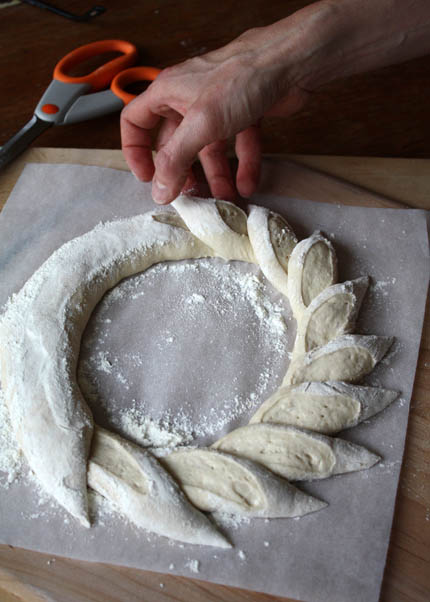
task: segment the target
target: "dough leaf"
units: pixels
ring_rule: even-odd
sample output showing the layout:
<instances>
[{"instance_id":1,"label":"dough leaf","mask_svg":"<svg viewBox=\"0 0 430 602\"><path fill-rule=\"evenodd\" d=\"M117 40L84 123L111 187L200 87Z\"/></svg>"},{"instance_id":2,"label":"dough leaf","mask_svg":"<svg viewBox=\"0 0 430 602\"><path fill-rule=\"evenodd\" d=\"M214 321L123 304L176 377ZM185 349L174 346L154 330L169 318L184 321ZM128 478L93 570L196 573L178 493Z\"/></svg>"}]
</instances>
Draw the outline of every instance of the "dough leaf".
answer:
<instances>
[{"instance_id":1,"label":"dough leaf","mask_svg":"<svg viewBox=\"0 0 430 602\"><path fill-rule=\"evenodd\" d=\"M109 500L131 521L136 525L164 536L189 543L227 548L231 546L210 521L190 504L175 481L161 465L156 458L148 452L118 436L99 427L95 427L91 452L88 468L88 485L98 493Z\"/></svg>"},{"instance_id":2,"label":"dough leaf","mask_svg":"<svg viewBox=\"0 0 430 602\"><path fill-rule=\"evenodd\" d=\"M364 295L368 287L369 281L366 276L355 280L333 285L325 289L309 304L299 323L295 353L307 352L316 347L323 346L331 340L352 331L354 327Z\"/></svg>"},{"instance_id":3,"label":"dough leaf","mask_svg":"<svg viewBox=\"0 0 430 602\"><path fill-rule=\"evenodd\" d=\"M229 228L238 234L248 236L247 227L247 217L244 211L234 204L230 202L221 200L215 200L215 205L222 219Z\"/></svg>"},{"instance_id":4,"label":"dough leaf","mask_svg":"<svg viewBox=\"0 0 430 602\"><path fill-rule=\"evenodd\" d=\"M251 205L249 209L250 211L248 218L248 233L256 259L264 275L271 283L276 288L283 294L287 295L287 278L288 264L291 253L297 243L297 238L288 223L279 215L263 207Z\"/></svg>"},{"instance_id":5,"label":"dough leaf","mask_svg":"<svg viewBox=\"0 0 430 602\"><path fill-rule=\"evenodd\" d=\"M295 384L310 381L337 381L356 382L373 370L375 366L383 357L393 342L393 338L387 337L352 335L345 335L330 342L324 346L315 349L292 360L284 380L283 385Z\"/></svg>"},{"instance_id":6,"label":"dough leaf","mask_svg":"<svg viewBox=\"0 0 430 602\"><path fill-rule=\"evenodd\" d=\"M289 261L288 296L294 314L297 320L315 297L328 287L334 284L337 278L337 262L335 252L330 242L319 232L315 232L311 237L304 240L297 244L292 253Z\"/></svg>"},{"instance_id":7,"label":"dough leaf","mask_svg":"<svg viewBox=\"0 0 430 602\"><path fill-rule=\"evenodd\" d=\"M177 211L191 232L201 241L213 250L216 255L228 260L240 260L255 263L255 257L247 234L246 223L246 214L237 206L226 201L217 201L213 199L203 199L180 194L171 204Z\"/></svg>"},{"instance_id":8,"label":"dough leaf","mask_svg":"<svg viewBox=\"0 0 430 602\"><path fill-rule=\"evenodd\" d=\"M311 431L290 426L263 423L265 424L252 424L232 431L212 446L215 449L258 462L276 474L290 480L309 480L326 478L333 475L365 469L374 465L381 458L362 447L340 439L331 438Z\"/></svg>"},{"instance_id":9,"label":"dough leaf","mask_svg":"<svg viewBox=\"0 0 430 602\"><path fill-rule=\"evenodd\" d=\"M375 387L362 387L340 382L307 382L287 387L282 387L263 403L251 419L249 423L258 423L263 422L290 425L308 429L329 435L354 426L382 410L398 397L398 392Z\"/></svg>"},{"instance_id":10,"label":"dough leaf","mask_svg":"<svg viewBox=\"0 0 430 602\"><path fill-rule=\"evenodd\" d=\"M327 504L302 492L284 480L276 476L256 463L221 452L210 449L194 449L184 451L174 452L161 460L181 486L192 503L201 510L212 512L218 511L252 517L287 517L302 516L325 507Z\"/></svg>"},{"instance_id":11,"label":"dough leaf","mask_svg":"<svg viewBox=\"0 0 430 602\"><path fill-rule=\"evenodd\" d=\"M158 222L167 224L174 227L179 227L185 230L189 230L187 226L180 216L176 213L172 212L166 212L157 212L152 215L153 220Z\"/></svg>"}]
</instances>

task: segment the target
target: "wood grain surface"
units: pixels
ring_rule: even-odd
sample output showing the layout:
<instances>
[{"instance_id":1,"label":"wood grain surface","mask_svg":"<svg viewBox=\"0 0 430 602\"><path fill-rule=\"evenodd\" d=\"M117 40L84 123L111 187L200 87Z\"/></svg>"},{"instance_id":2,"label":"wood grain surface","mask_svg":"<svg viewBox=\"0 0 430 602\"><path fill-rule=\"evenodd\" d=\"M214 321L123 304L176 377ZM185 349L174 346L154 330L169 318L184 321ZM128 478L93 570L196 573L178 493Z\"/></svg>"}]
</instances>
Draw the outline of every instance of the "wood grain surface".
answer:
<instances>
[{"instance_id":1,"label":"wood grain surface","mask_svg":"<svg viewBox=\"0 0 430 602\"><path fill-rule=\"evenodd\" d=\"M243 602L268 602L286 599L179 577L100 564L81 562L50 556L8 546L0 546L0 600L6 602ZM412 401L405 453L381 598L381 602L427 602L430 597L429 561L430 557L430 337L430 312L428 308L423 332L419 361ZM387 199L363 189L359 190L347 182L350 167L348 158L336 157L321 157L319 161L312 157L290 156L289 173L284 193L321 201L321 194L326 195L325 201L357 203L360 197L368 205L388 207L390 203ZM0 209L5 201L25 162L80 163L127 169L120 151L40 148L29 151L0 175ZM430 192L430 163L404 159L398 173L396 161L391 169L391 159L376 160L372 170L372 159L363 158L363 170L357 168L361 185L366 187L367 181L364 172L381 181L382 190L393 189L409 174L408 195L404 204L413 207L422 203L415 201L413 181L418 173L422 180L418 187L417 200L425 189ZM335 171L342 181L309 168L310 163L319 170ZM430 208L430 193L426 208Z\"/></svg>"},{"instance_id":2,"label":"wood grain surface","mask_svg":"<svg viewBox=\"0 0 430 602\"><path fill-rule=\"evenodd\" d=\"M24 3L8 7L1 10L0 25L1 39L0 62L1 83L0 92L0 146L31 117L34 107L50 81L55 63L67 52L82 44L101 39L120 38L131 40L140 50L140 62L162 68L224 45L249 28L267 25L309 4L310 0L228 0L205 2L199 0L147 0L139 2L131 0L103 0L107 12L88 23L75 23ZM303 112L287 120L271 119L263 123L263 152L396 157L430 157L430 105L428 98L430 75L430 57L424 57L412 61L332 83L315 92ZM118 120L115 116L108 116L91 122L53 128L45 132L36 144L43 146L95 148L120 148ZM63 0L57 5L82 14L95 3L90 0Z\"/></svg>"},{"instance_id":3,"label":"wood grain surface","mask_svg":"<svg viewBox=\"0 0 430 602\"><path fill-rule=\"evenodd\" d=\"M287 120L264 120L262 129L264 153L296 153L289 158L300 165L290 164L292 194L312 198L322 193L341 197L338 202L357 202L358 197L371 199L372 194L348 185L337 186L329 175L309 177L309 167L377 192L374 202L387 207L384 196L409 206L430 208L430 148L429 57L424 57L407 63L352 77L326 86L315 93L303 112ZM126 38L139 47L141 63L162 68L223 45L247 29L271 23L310 3L303 0L223 0L209 3L198 0L146 0L142 2L105 0L106 13L89 23L75 23L23 3L5 7L0 11L0 146L30 118L37 102L49 83L54 65L64 54L79 45L106 38ZM0 546L0 602L26 602L54 600L58 602L169 602L268 602L277 598L181 578L134 570L72 561ZM382 602L423 602L430 599L430 491L429 466L430 414L429 407L430 377L430 316L427 312L408 430L405 460L400 483L395 518L381 598ZM75 125L52 128L36 141L37 145L86 149L116 149L120 147L118 117L114 115ZM86 163L126 168L120 154L106 150L71 150L59 148L54 152L35 148L23 160ZM10 166L0 177L0 208L22 167L22 162ZM93 5L92 0L56 0L59 6L81 14ZM395 160L373 159L377 156L401 157ZM411 161L406 157L422 157Z\"/></svg>"}]
</instances>

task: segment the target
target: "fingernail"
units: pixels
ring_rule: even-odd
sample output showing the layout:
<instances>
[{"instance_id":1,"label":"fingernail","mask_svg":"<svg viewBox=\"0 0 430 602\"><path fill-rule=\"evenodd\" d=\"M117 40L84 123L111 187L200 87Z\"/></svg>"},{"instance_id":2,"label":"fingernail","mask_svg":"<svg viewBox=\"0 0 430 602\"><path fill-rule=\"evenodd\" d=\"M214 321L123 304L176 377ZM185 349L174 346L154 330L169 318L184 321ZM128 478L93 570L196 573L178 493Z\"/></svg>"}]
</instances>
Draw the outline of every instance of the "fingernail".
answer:
<instances>
[{"instance_id":1,"label":"fingernail","mask_svg":"<svg viewBox=\"0 0 430 602\"><path fill-rule=\"evenodd\" d=\"M165 203L169 199L168 190L168 186L164 185L157 180L153 178L152 189L152 195L155 202L161 204Z\"/></svg>"}]
</instances>

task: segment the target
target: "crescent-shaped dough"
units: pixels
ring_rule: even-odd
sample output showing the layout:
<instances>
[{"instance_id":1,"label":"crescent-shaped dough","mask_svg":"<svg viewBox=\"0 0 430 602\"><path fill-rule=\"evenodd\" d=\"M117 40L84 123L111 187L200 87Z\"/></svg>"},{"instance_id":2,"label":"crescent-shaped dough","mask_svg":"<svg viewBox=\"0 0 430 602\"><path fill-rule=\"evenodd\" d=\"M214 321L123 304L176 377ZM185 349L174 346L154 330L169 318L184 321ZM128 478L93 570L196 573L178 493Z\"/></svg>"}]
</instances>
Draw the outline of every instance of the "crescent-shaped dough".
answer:
<instances>
[{"instance_id":1,"label":"crescent-shaped dough","mask_svg":"<svg viewBox=\"0 0 430 602\"><path fill-rule=\"evenodd\" d=\"M353 427L384 409L398 397L399 392L376 387L357 386L341 382L305 382L299 384L280 388L262 404L250 420L250 424L264 422L289 425L308 429L328 435L334 434L342 430Z\"/></svg>"},{"instance_id":2,"label":"crescent-shaped dough","mask_svg":"<svg viewBox=\"0 0 430 602\"><path fill-rule=\"evenodd\" d=\"M355 280L333 285L325 289L316 297L312 301L300 317L298 322L297 333L294 349L294 356L299 355L326 344L330 341L344 334L352 332L361 306L362 301L368 287L369 281L368 277L362 277Z\"/></svg>"},{"instance_id":3,"label":"crescent-shaped dough","mask_svg":"<svg viewBox=\"0 0 430 602\"><path fill-rule=\"evenodd\" d=\"M319 510L327 506L327 504L303 492L254 462L211 449L201 448L174 452L161 460L184 490L191 502L198 508L204 511L215 512L219 511L251 517L265 517L269 518L302 516Z\"/></svg>"},{"instance_id":4,"label":"crescent-shaped dough","mask_svg":"<svg viewBox=\"0 0 430 602\"><path fill-rule=\"evenodd\" d=\"M257 261L264 275L275 288L283 294L287 296L287 280L288 264L291 253L298 241L294 233L288 223L279 215L264 207L252 205L249 208L248 225L248 233L254 252Z\"/></svg>"},{"instance_id":5,"label":"crescent-shaped dough","mask_svg":"<svg viewBox=\"0 0 430 602\"><path fill-rule=\"evenodd\" d=\"M183 492L176 482L150 452L96 425L93 436L88 467L88 485L104 497L108 499L130 520L138 526L167 537L193 544L208 545L224 548L232 547L228 541L221 535L213 524L187 500Z\"/></svg>"},{"instance_id":6,"label":"crescent-shaped dough","mask_svg":"<svg viewBox=\"0 0 430 602\"><path fill-rule=\"evenodd\" d=\"M67 243L51 255L9 302L0 322L1 352L1 378L16 438L30 466L45 489L64 507L85 525L89 525L87 505L87 461L93 426L90 412L76 382L76 367L82 332L92 311L105 292L124 278L141 271L160 261L213 256L212 251L184 228L162 223L157 215L150 213L100 225L93 230Z\"/></svg>"},{"instance_id":7,"label":"crescent-shaped dough","mask_svg":"<svg viewBox=\"0 0 430 602\"><path fill-rule=\"evenodd\" d=\"M384 356L393 343L393 337L381 337L374 335L344 335L320 347L316 348L307 353L293 358L283 382L283 386L293 384L310 381L337 381L356 382L369 373Z\"/></svg>"},{"instance_id":8,"label":"crescent-shaped dough","mask_svg":"<svg viewBox=\"0 0 430 602\"><path fill-rule=\"evenodd\" d=\"M295 319L299 321L303 313L313 299L329 286L333 285L337 278L337 258L332 244L319 232L314 232L312 236L299 242L292 252L288 266L288 281L287 294Z\"/></svg>"},{"instance_id":9,"label":"crescent-shaped dough","mask_svg":"<svg viewBox=\"0 0 430 602\"><path fill-rule=\"evenodd\" d=\"M253 250L247 234L247 216L241 209L232 203L220 200L195 198L185 195L181 195L172 202L172 206L175 208L190 230L195 236L213 250L216 255L227 260L240 260L252 263L256 262Z\"/></svg>"},{"instance_id":10,"label":"crescent-shaped dough","mask_svg":"<svg viewBox=\"0 0 430 602\"><path fill-rule=\"evenodd\" d=\"M289 480L305 480L322 479L334 475L366 469L374 465L381 458L363 447L341 439L328 437L310 430L276 424L262 423L238 428L232 431L213 444L212 448L249 459L261 464L273 472Z\"/></svg>"}]
</instances>

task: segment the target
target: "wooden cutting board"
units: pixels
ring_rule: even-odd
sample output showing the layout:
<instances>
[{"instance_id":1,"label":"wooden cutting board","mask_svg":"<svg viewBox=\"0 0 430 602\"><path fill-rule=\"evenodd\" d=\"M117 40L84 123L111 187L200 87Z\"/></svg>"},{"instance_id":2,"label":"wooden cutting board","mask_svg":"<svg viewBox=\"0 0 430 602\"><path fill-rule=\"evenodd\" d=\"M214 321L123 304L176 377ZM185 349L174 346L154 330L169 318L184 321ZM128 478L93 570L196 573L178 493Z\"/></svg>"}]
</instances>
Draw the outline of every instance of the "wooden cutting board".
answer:
<instances>
[{"instance_id":1,"label":"wooden cutting board","mask_svg":"<svg viewBox=\"0 0 430 602\"><path fill-rule=\"evenodd\" d=\"M266 602L286 599L184 578L126 568L83 562L50 556L3 545L0 549L0 601L5 602L94 602L243 602L247 600ZM427 602L430 598L430 445L430 313L427 308L409 422L405 454L381 599L387 602ZM404 208L415 207L430 209L430 160L302 156L293 155L286 157L271 157L271 161L286 160L282 182L272 182L270 164L264 170L265 192L270 187L279 194L319 201L357 205ZM124 169L128 168L119 150L60 149L36 148L29 150L17 161L0 174L0 210L5 202L26 162L75 163Z\"/></svg>"}]
</instances>

